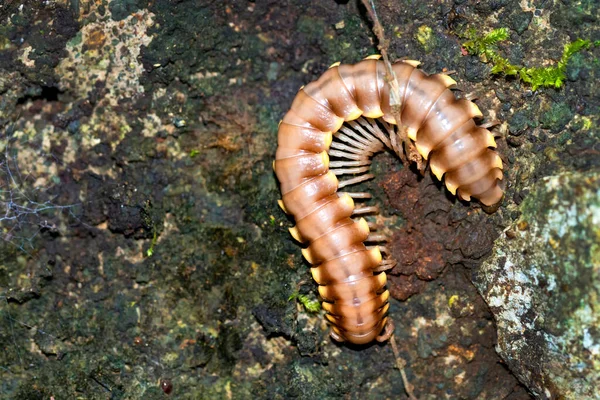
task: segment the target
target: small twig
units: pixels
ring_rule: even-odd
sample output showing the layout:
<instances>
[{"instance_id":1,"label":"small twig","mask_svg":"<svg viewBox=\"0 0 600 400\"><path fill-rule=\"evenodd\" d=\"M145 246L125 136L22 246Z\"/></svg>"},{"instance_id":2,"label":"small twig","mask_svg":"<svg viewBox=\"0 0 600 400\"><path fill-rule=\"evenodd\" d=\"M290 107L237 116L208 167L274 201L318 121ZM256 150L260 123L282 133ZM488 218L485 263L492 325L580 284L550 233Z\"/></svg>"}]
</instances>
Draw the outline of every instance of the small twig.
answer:
<instances>
[{"instance_id":1,"label":"small twig","mask_svg":"<svg viewBox=\"0 0 600 400\"><path fill-rule=\"evenodd\" d=\"M393 333L389 340L393 351L396 362L396 366L400 371L404 387L407 394L410 400L418 400L414 394L414 386L408 382L408 379L404 368L407 364L405 360L400 356L399 351L397 347L394 334Z\"/></svg>"},{"instance_id":2,"label":"small twig","mask_svg":"<svg viewBox=\"0 0 600 400\"><path fill-rule=\"evenodd\" d=\"M385 37L384 31L376 12L375 6L372 0L361 0L365 6L374 25L373 30L378 39L378 48L383 57L386 68L386 79L391 88L390 95L390 106L401 106L401 102L399 92L398 83L387 54L389 43ZM396 122L400 123L399 118Z\"/></svg>"},{"instance_id":3,"label":"small twig","mask_svg":"<svg viewBox=\"0 0 600 400\"><path fill-rule=\"evenodd\" d=\"M397 152L403 164L407 164L410 162L416 162L419 170L422 174L425 168L422 158L407 134L407 129L402 125L401 120L402 103L400 94L399 85L388 56L388 51L389 42L385 37L384 31L377 15L373 0L361 0L366 9L373 23L373 30L378 40L378 48L381 53L386 69L385 81L390 85L390 101L391 113L395 120L398 127L397 134L404 147L405 153L401 152Z\"/></svg>"}]
</instances>

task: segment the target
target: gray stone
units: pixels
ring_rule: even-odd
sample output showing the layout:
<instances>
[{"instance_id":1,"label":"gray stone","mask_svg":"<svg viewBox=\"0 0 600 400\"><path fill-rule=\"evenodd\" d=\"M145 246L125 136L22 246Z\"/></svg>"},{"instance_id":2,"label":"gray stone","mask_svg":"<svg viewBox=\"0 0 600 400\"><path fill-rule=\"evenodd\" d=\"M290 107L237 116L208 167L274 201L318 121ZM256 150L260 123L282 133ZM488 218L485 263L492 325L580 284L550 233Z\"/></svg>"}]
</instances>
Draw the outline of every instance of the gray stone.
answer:
<instances>
[{"instance_id":1,"label":"gray stone","mask_svg":"<svg viewBox=\"0 0 600 400\"><path fill-rule=\"evenodd\" d=\"M496 242L493 254L482 266L475 277L476 286L490 307L496 319L498 335L497 351L516 375L537 398L600 399L600 281L600 171L582 173L567 173L546 178L536 184L520 206L522 216L509 233Z\"/></svg>"}]
</instances>

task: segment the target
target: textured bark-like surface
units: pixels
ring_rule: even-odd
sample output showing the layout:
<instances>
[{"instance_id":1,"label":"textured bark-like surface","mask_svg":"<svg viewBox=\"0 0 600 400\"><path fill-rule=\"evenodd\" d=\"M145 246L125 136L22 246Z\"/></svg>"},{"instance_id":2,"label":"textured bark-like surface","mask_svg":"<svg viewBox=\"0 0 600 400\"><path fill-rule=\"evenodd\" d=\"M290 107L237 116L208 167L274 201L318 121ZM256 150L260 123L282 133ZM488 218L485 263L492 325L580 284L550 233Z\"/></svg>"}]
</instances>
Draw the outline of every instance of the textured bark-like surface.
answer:
<instances>
[{"instance_id":1,"label":"textured bark-like surface","mask_svg":"<svg viewBox=\"0 0 600 400\"><path fill-rule=\"evenodd\" d=\"M291 224L275 203L280 194L271 166L275 154L277 126L301 86L316 79L334 62L354 63L376 52L368 20L356 2L259 1L131 0L8 0L0 3L0 199L2 206L0 252L0 393L8 399L133 398L219 398L242 399L402 398L404 391L389 345L375 345L361 349L335 345L328 337L322 315L310 313L289 297L316 300L316 287L287 229ZM391 312L408 376L419 398L524 399L531 397L495 351L496 329L493 315L470 281L500 234L520 218L519 204L527 198L533 184L545 176L599 168L598 135L600 99L594 83L600 75L597 48L575 55L568 66L565 88L530 91L518 81L490 75L490 65L461 52L460 32L469 27L509 27L510 38L500 50L515 63L542 66L560 58L563 45L578 37L599 41L596 2L543 4L536 10L519 1L375 1L390 42L390 56L420 60L427 74L452 69L461 89L475 92L485 119L505 121L509 131L496 140L506 163L507 199L496 213L488 216L480 206L451 199L427 172L421 179L387 152L374 158L375 181L360 183L382 207L378 222L392 239L389 248L400 263L390 274Z\"/></svg>"}]
</instances>

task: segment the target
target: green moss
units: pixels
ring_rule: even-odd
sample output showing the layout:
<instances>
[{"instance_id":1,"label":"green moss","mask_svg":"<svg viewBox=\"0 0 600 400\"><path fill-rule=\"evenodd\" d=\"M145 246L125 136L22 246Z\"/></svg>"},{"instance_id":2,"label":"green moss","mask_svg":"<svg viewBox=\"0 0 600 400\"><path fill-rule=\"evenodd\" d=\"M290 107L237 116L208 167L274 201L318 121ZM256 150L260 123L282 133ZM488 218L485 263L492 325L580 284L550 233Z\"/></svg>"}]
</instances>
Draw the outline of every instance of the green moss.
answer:
<instances>
[{"instance_id":1,"label":"green moss","mask_svg":"<svg viewBox=\"0 0 600 400\"><path fill-rule=\"evenodd\" d=\"M9 49L13 46L12 45L10 41L9 38L1 34L0 35L0 51Z\"/></svg>"},{"instance_id":2,"label":"green moss","mask_svg":"<svg viewBox=\"0 0 600 400\"><path fill-rule=\"evenodd\" d=\"M549 67L538 67L528 68L521 66L512 64L508 59L501 56L498 52L497 43L508 39L508 28L500 28L494 30L487 34L482 36L478 35L474 29L468 30L465 35L469 40L462 45L469 54L478 55L486 62L493 63L492 74L502 74L508 76L514 76L531 85L533 90L537 90L540 87L548 87L561 88L566 78L566 71L568 62L573 55L582 50L589 48L593 44L588 40L579 39L565 45L562 56L555 66Z\"/></svg>"},{"instance_id":3,"label":"green moss","mask_svg":"<svg viewBox=\"0 0 600 400\"><path fill-rule=\"evenodd\" d=\"M325 29L325 23L320 19L313 18L306 15L304 15L299 18L297 23L296 28L299 33L305 34L312 38L319 38L322 34Z\"/></svg>"},{"instance_id":4,"label":"green moss","mask_svg":"<svg viewBox=\"0 0 600 400\"><path fill-rule=\"evenodd\" d=\"M416 36L417 41L420 43L426 52L431 52L434 46L434 42L433 38L432 29L425 25L423 25L418 28Z\"/></svg>"},{"instance_id":5,"label":"green moss","mask_svg":"<svg viewBox=\"0 0 600 400\"><path fill-rule=\"evenodd\" d=\"M205 96L209 97L222 92L224 87L227 87L227 79L223 75L215 73L211 74L207 73L208 74L197 76L191 79L190 82L193 88L197 90Z\"/></svg>"},{"instance_id":6,"label":"green moss","mask_svg":"<svg viewBox=\"0 0 600 400\"><path fill-rule=\"evenodd\" d=\"M500 28L494 30L487 34L482 36L477 35L476 29L469 29L464 36L470 39L462 45L471 54L488 54L493 57L494 46L499 42L508 39L508 28Z\"/></svg>"},{"instance_id":7,"label":"green moss","mask_svg":"<svg viewBox=\"0 0 600 400\"><path fill-rule=\"evenodd\" d=\"M535 118L532 117L532 111L527 108L518 110L510 117L509 121L511 128L516 132L522 132L528 128L537 126L537 122Z\"/></svg>"},{"instance_id":8,"label":"green moss","mask_svg":"<svg viewBox=\"0 0 600 400\"><path fill-rule=\"evenodd\" d=\"M295 293L290 296L288 300L291 301L295 299L304 306L307 311L311 313L316 313L321 310L321 306L319 301L315 299L310 299L309 296L297 293Z\"/></svg>"},{"instance_id":9,"label":"green moss","mask_svg":"<svg viewBox=\"0 0 600 400\"><path fill-rule=\"evenodd\" d=\"M124 19L133 13L137 11L140 7L137 0L117 0L109 3L109 9L111 12L112 17L115 21L119 21Z\"/></svg>"},{"instance_id":10,"label":"green moss","mask_svg":"<svg viewBox=\"0 0 600 400\"><path fill-rule=\"evenodd\" d=\"M570 140L572 140L573 136L572 132L567 131L565 132L564 132L558 137L557 144L561 146L565 144Z\"/></svg>"},{"instance_id":11,"label":"green moss","mask_svg":"<svg viewBox=\"0 0 600 400\"><path fill-rule=\"evenodd\" d=\"M150 257L154 254L154 249L157 242L157 233L155 228L153 231L153 236L150 247L148 248L147 252L147 256Z\"/></svg>"},{"instance_id":12,"label":"green moss","mask_svg":"<svg viewBox=\"0 0 600 400\"><path fill-rule=\"evenodd\" d=\"M257 125L259 129L268 132L276 132L278 129L279 122L284 111L279 104L268 104L267 103L256 106Z\"/></svg>"},{"instance_id":13,"label":"green moss","mask_svg":"<svg viewBox=\"0 0 600 400\"><path fill-rule=\"evenodd\" d=\"M588 117L583 116L581 118L583 122L583 130L587 130L586 131L591 129L593 125L592 120Z\"/></svg>"},{"instance_id":14,"label":"green moss","mask_svg":"<svg viewBox=\"0 0 600 400\"><path fill-rule=\"evenodd\" d=\"M354 16L349 16L343 20L343 28L336 29L332 26L327 25L320 19L308 16L301 16L298 20L296 27L297 31L309 41L319 46L325 54L327 54L331 62L343 61L356 59L357 55L362 56L373 53L373 49L368 49L366 53L364 48L357 47L357 43L363 43L368 41L368 29L358 17Z\"/></svg>"},{"instance_id":15,"label":"green moss","mask_svg":"<svg viewBox=\"0 0 600 400\"><path fill-rule=\"evenodd\" d=\"M554 132L558 132L562 130L569 122L573 117L573 113L570 109L568 105L564 103L553 103L540 117L540 121L542 128L549 129Z\"/></svg>"}]
</instances>

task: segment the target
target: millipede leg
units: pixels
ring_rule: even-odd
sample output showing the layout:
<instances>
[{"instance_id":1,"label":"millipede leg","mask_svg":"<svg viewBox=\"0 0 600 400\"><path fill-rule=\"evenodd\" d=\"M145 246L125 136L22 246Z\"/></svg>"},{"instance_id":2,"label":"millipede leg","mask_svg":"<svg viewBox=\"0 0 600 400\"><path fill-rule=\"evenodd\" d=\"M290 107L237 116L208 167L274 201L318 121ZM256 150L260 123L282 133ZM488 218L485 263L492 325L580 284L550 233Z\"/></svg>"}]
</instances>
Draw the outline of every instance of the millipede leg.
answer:
<instances>
[{"instance_id":1,"label":"millipede leg","mask_svg":"<svg viewBox=\"0 0 600 400\"><path fill-rule=\"evenodd\" d=\"M346 127L342 127L335 135L335 137L346 143L353 145L357 148L364 149L371 149L373 144L367 140L356 134Z\"/></svg>"},{"instance_id":2,"label":"millipede leg","mask_svg":"<svg viewBox=\"0 0 600 400\"><path fill-rule=\"evenodd\" d=\"M379 335L376 339L376 340L380 342L384 342L388 340L392 335L394 331L395 327L391 319L389 318L388 317L383 333Z\"/></svg>"},{"instance_id":3,"label":"millipede leg","mask_svg":"<svg viewBox=\"0 0 600 400\"><path fill-rule=\"evenodd\" d=\"M501 124L502 123L498 120L491 120L493 121L486 122L482 124L479 125L479 127L483 128L488 129L494 126Z\"/></svg>"},{"instance_id":4,"label":"millipede leg","mask_svg":"<svg viewBox=\"0 0 600 400\"><path fill-rule=\"evenodd\" d=\"M370 234L365 241L366 242L387 242L388 240L388 239L385 235L381 234Z\"/></svg>"},{"instance_id":5,"label":"millipede leg","mask_svg":"<svg viewBox=\"0 0 600 400\"><path fill-rule=\"evenodd\" d=\"M465 99L469 101L473 101L477 99L478 99L478 95L474 92L470 92L465 95L464 98Z\"/></svg>"},{"instance_id":6,"label":"millipede leg","mask_svg":"<svg viewBox=\"0 0 600 400\"><path fill-rule=\"evenodd\" d=\"M356 154L362 157L369 157L374 153L369 150L367 150L346 145L346 144L334 141L331 145L329 149L333 149L341 150L347 153ZM331 154L331 150L330 150L330 154Z\"/></svg>"},{"instance_id":7,"label":"millipede leg","mask_svg":"<svg viewBox=\"0 0 600 400\"><path fill-rule=\"evenodd\" d=\"M336 175L346 175L363 173L368 171L369 170L369 166L363 166L365 167L347 168L331 168L330 171L334 173Z\"/></svg>"},{"instance_id":8,"label":"millipede leg","mask_svg":"<svg viewBox=\"0 0 600 400\"><path fill-rule=\"evenodd\" d=\"M368 199L372 198L372 195L370 193L364 192L343 192L347 194L352 198L355 199Z\"/></svg>"},{"instance_id":9,"label":"millipede leg","mask_svg":"<svg viewBox=\"0 0 600 400\"><path fill-rule=\"evenodd\" d=\"M361 159L363 160L351 161L330 161L329 166L331 168L357 167L367 165L371 165L371 160L369 159Z\"/></svg>"},{"instance_id":10,"label":"millipede leg","mask_svg":"<svg viewBox=\"0 0 600 400\"><path fill-rule=\"evenodd\" d=\"M385 259L387 260L383 260L379 266L375 268L373 268L373 272L383 272L389 270L393 268L397 265L397 261L393 259Z\"/></svg>"},{"instance_id":11,"label":"millipede leg","mask_svg":"<svg viewBox=\"0 0 600 400\"><path fill-rule=\"evenodd\" d=\"M360 174L369 170L368 166L364 167L350 168L331 168L329 171L333 172L336 175L347 175Z\"/></svg>"},{"instance_id":12,"label":"millipede leg","mask_svg":"<svg viewBox=\"0 0 600 400\"><path fill-rule=\"evenodd\" d=\"M362 214L375 213L375 214L379 213L379 208L376 206L366 206L364 207L356 207L353 212L352 215L358 215Z\"/></svg>"},{"instance_id":13,"label":"millipede leg","mask_svg":"<svg viewBox=\"0 0 600 400\"><path fill-rule=\"evenodd\" d=\"M355 184L374 178L374 174L367 174L359 176L353 178L341 181L339 181L338 185L338 189L346 186Z\"/></svg>"},{"instance_id":14,"label":"millipede leg","mask_svg":"<svg viewBox=\"0 0 600 400\"><path fill-rule=\"evenodd\" d=\"M387 137L384 133L373 119L366 119L361 117L355 121L356 129L362 131L364 135L368 135L372 138L375 139L374 137L365 132L362 128L363 127L365 128L380 141L386 145L387 147L391 147L389 137L389 128Z\"/></svg>"},{"instance_id":15,"label":"millipede leg","mask_svg":"<svg viewBox=\"0 0 600 400\"><path fill-rule=\"evenodd\" d=\"M367 223L370 230L371 231L377 230L378 226L375 223L371 222L368 221Z\"/></svg>"},{"instance_id":16,"label":"millipede leg","mask_svg":"<svg viewBox=\"0 0 600 400\"><path fill-rule=\"evenodd\" d=\"M353 129L364 136L369 141L373 143L377 143L379 145L383 144L389 146L389 141L387 137L381 131L374 120L370 119L366 119L362 117L354 121L349 122Z\"/></svg>"},{"instance_id":17,"label":"millipede leg","mask_svg":"<svg viewBox=\"0 0 600 400\"><path fill-rule=\"evenodd\" d=\"M369 158L369 156L367 156L359 154L354 154L334 149L330 148L328 155L353 160L361 161L370 159Z\"/></svg>"},{"instance_id":18,"label":"millipede leg","mask_svg":"<svg viewBox=\"0 0 600 400\"><path fill-rule=\"evenodd\" d=\"M366 148L374 152L379 151L383 149L383 144L376 138L372 136L360 128L360 126L353 121L348 122L356 131L354 131L345 125L339 130L344 133L339 133L336 137L345 142L354 144L360 148ZM360 141L360 144L356 143Z\"/></svg>"},{"instance_id":19,"label":"millipede leg","mask_svg":"<svg viewBox=\"0 0 600 400\"><path fill-rule=\"evenodd\" d=\"M343 337L337 333L335 328L332 326L329 333L330 333L331 338L337 342L343 343L344 341Z\"/></svg>"},{"instance_id":20,"label":"millipede leg","mask_svg":"<svg viewBox=\"0 0 600 400\"><path fill-rule=\"evenodd\" d=\"M390 253L389 249L385 246L367 246L367 249L370 249L374 247L378 247L381 253L386 255L390 255Z\"/></svg>"}]
</instances>

